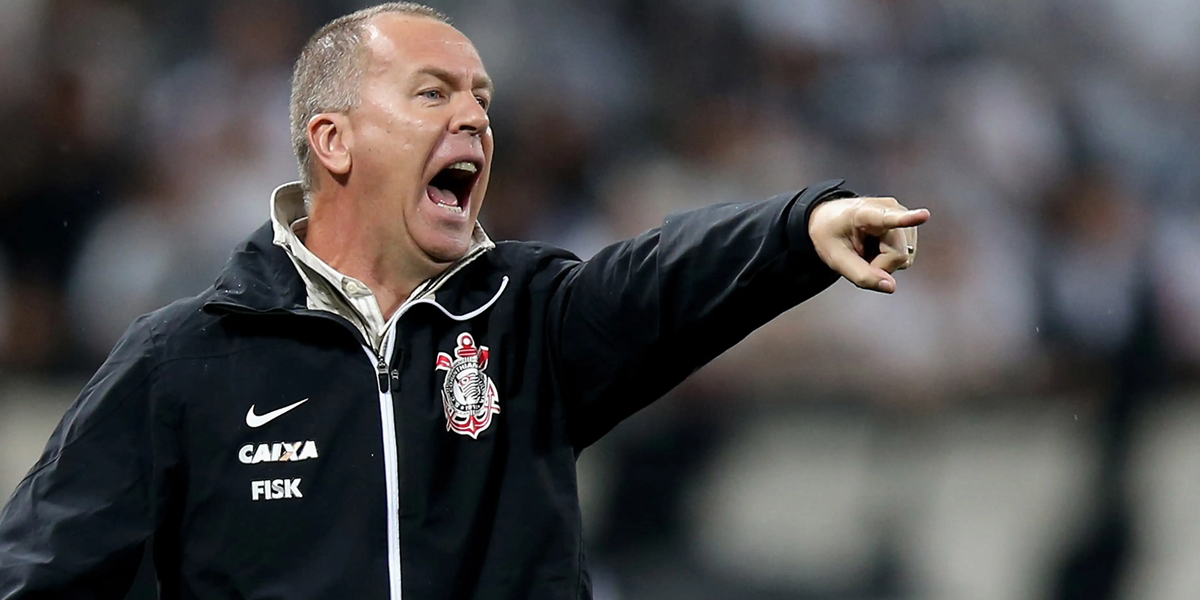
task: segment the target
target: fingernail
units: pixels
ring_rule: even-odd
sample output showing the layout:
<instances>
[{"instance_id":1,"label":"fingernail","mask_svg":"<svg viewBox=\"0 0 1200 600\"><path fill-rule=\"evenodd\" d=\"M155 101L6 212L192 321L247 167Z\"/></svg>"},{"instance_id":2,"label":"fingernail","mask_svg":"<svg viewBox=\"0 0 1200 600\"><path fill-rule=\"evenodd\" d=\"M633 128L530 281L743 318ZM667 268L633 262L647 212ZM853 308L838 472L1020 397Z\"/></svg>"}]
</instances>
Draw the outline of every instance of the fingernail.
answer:
<instances>
[{"instance_id":1,"label":"fingernail","mask_svg":"<svg viewBox=\"0 0 1200 600\"><path fill-rule=\"evenodd\" d=\"M886 280L881 280L877 286L877 289L882 292L889 293L894 292L895 288L893 281Z\"/></svg>"}]
</instances>

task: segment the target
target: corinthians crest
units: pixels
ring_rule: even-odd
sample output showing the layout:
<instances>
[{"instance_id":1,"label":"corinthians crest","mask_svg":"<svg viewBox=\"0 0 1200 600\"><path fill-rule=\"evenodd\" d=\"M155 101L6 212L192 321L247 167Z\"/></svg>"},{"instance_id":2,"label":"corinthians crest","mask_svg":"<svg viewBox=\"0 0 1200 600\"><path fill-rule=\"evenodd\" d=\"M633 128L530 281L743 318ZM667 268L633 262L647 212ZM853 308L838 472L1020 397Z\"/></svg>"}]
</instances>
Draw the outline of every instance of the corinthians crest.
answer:
<instances>
[{"instance_id":1,"label":"corinthians crest","mask_svg":"<svg viewBox=\"0 0 1200 600\"><path fill-rule=\"evenodd\" d=\"M479 433L488 428L492 421L493 414L500 412L496 387L490 378L483 372L487 365L489 354L488 347L478 347L470 333L463 333L458 336L453 359L448 353L438 352L435 369L447 371L442 388L442 397L448 430L477 439Z\"/></svg>"}]
</instances>

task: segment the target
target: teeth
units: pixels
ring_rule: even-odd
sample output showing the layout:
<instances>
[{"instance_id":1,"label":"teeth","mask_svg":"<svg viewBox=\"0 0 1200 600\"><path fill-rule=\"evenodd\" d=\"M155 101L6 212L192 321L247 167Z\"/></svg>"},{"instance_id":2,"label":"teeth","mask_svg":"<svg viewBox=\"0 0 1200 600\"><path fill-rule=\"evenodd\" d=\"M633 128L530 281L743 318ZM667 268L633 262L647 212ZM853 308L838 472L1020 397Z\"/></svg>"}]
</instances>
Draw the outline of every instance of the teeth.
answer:
<instances>
[{"instance_id":1,"label":"teeth","mask_svg":"<svg viewBox=\"0 0 1200 600\"><path fill-rule=\"evenodd\" d=\"M463 211L461 207L455 206L451 206L442 204L438 204L443 208L453 213L458 214L462 214Z\"/></svg>"},{"instance_id":2,"label":"teeth","mask_svg":"<svg viewBox=\"0 0 1200 600\"><path fill-rule=\"evenodd\" d=\"M473 174L477 172L477 167L473 163L466 161L461 161L450 165L447 169L452 169L466 171Z\"/></svg>"}]
</instances>

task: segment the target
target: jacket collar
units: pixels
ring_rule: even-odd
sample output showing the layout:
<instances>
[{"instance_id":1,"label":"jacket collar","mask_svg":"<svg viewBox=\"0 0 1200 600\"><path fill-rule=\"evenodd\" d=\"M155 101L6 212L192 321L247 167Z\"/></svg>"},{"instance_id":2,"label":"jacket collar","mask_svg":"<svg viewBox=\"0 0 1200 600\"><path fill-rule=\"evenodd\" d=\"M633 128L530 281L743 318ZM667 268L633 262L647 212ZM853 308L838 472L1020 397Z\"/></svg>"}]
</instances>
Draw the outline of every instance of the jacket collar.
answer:
<instances>
[{"instance_id":1,"label":"jacket collar","mask_svg":"<svg viewBox=\"0 0 1200 600\"><path fill-rule=\"evenodd\" d=\"M309 295L312 291L311 281L302 275L304 267L297 251L301 249L332 274L338 273L306 250L292 226L308 217L299 183L288 183L277 188L272 195L272 218L238 246L214 285L213 296L205 305L215 307L221 306L258 312L279 311L295 312L313 308ZM467 320L486 310L497 300L507 287L508 277L490 277L486 268L468 268L486 253L496 247L477 222L470 250L466 255L437 277L421 285L401 310L420 304L431 304L448 317L457 320Z\"/></svg>"},{"instance_id":2,"label":"jacket collar","mask_svg":"<svg viewBox=\"0 0 1200 600\"><path fill-rule=\"evenodd\" d=\"M302 310L306 308L306 291L304 282L283 250L273 244L273 232L271 223L267 222L262 225L237 247L214 283L212 297L206 302L206 306L225 306L258 312Z\"/></svg>"}]
</instances>

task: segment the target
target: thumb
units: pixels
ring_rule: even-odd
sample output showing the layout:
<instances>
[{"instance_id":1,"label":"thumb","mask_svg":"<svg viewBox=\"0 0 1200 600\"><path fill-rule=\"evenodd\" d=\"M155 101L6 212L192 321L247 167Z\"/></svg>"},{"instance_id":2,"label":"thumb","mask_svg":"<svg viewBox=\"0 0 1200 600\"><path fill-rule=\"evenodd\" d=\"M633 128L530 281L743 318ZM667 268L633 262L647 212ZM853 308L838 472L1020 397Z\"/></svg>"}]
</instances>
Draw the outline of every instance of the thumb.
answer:
<instances>
[{"instance_id":1,"label":"thumb","mask_svg":"<svg viewBox=\"0 0 1200 600\"><path fill-rule=\"evenodd\" d=\"M895 291L896 283L893 277L881 268L871 265L854 251L848 244L836 244L830 248L828 264L832 269L850 281L859 288L872 290L890 294Z\"/></svg>"}]
</instances>

